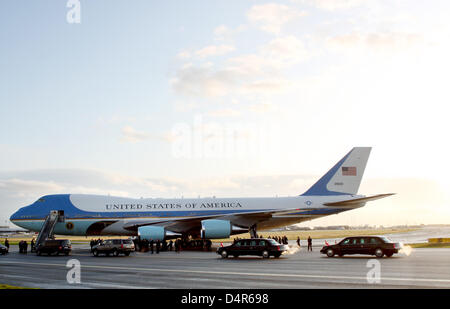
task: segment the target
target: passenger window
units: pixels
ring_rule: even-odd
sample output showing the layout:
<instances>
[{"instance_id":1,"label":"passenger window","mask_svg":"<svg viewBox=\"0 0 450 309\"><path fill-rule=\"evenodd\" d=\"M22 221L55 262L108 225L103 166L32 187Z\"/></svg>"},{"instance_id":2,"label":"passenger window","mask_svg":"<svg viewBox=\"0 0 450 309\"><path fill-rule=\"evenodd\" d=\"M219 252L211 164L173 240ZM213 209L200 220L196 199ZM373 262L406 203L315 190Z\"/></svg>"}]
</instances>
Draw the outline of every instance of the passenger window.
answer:
<instances>
[{"instance_id":1,"label":"passenger window","mask_svg":"<svg viewBox=\"0 0 450 309\"><path fill-rule=\"evenodd\" d=\"M236 248L237 247L240 247L241 246L241 242L239 241L235 243Z\"/></svg>"},{"instance_id":2,"label":"passenger window","mask_svg":"<svg viewBox=\"0 0 450 309\"><path fill-rule=\"evenodd\" d=\"M358 240L359 239L355 238L353 239L352 240L352 244L354 245L358 244Z\"/></svg>"},{"instance_id":3,"label":"passenger window","mask_svg":"<svg viewBox=\"0 0 450 309\"><path fill-rule=\"evenodd\" d=\"M250 246L256 246L256 244L257 246L256 241L251 241L250 244Z\"/></svg>"},{"instance_id":4,"label":"passenger window","mask_svg":"<svg viewBox=\"0 0 450 309\"><path fill-rule=\"evenodd\" d=\"M365 244L365 239L364 238L360 238L359 240L360 244Z\"/></svg>"},{"instance_id":5,"label":"passenger window","mask_svg":"<svg viewBox=\"0 0 450 309\"><path fill-rule=\"evenodd\" d=\"M371 238L370 241L371 244L378 244L379 243L378 239L374 238Z\"/></svg>"},{"instance_id":6,"label":"passenger window","mask_svg":"<svg viewBox=\"0 0 450 309\"><path fill-rule=\"evenodd\" d=\"M259 245L262 246L266 246L266 242L262 240L262 241L259 242Z\"/></svg>"},{"instance_id":7,"label":"passenger window","mask_svg":"<svg viewBox=\"0 0 450 309\"><path fill-rule=\"evenodd\" d=\"M350 240L352 239L348 239L344 240L342 244L345 245L349 245L350 244Z\"/></svg>"}]
</instances>

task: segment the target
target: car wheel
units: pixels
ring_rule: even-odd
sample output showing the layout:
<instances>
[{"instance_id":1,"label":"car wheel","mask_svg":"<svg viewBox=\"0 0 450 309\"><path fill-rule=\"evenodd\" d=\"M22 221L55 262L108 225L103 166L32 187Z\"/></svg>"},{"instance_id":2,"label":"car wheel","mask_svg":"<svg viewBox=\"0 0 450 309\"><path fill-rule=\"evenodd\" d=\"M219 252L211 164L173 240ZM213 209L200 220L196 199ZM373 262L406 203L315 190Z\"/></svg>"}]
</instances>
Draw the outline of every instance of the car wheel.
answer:
<instances>
[{"instance_id":1,"label":"car wheel","mask_svg":"<svg viewBox=\"0 0 450 309\"><path fill-rule=\"evenodd\" d=\"M383 250L381 248L377 248L375 251L375 256L378 258L382 258L384 254Z\"/></svg>"},{"instance_id":2,"label":"car wheel","mask_svg":"<svg viewBox=\"0 0 450 309\"><path fill-rule=\"evenodd\" d=\"M98 257L98 253L99 255L98 250L94 249L93 251L93 255L96 257Z\"/></svg>"},{"instance_id":3,"label":"car wheel","mask_svg":"<svg viewBox=\"0 0 450 309\"><path fill-rule=\"evenodd\" d=\"M333 257L335 254L334 250L330 248L329 248L326 253L328 257Z\"/></svg>"},{"instance_id":4,"label":"car wheel","mask_svg":"<svg viewBox=\"0 0 450 309\"><path fill-rule=\"evenodd\" d=\"M268 251L266 250L265 249L262 253L262 257L265 258L269 258L270 256Z\"/></svg>"},{"instance_id":5,"label":"car wheel","mask_svg":"<svg viewBox=\"0 0 450 309\"><path fill-rule=\"evenodd\" d=\"M113 256L117 257L119 254L118 250L114 249L113 254Z\"/></svg>"},{"instance_id":6,"label":"car wheel","mask_svg":"<svg viewBox=\"0 0 450 309\"><path fill-rule=\"evenodd\" d=\"M223 250L221 254L222 258L227 258L228 256L228 254L226 250Z\"/></svg>"}]
</instances>

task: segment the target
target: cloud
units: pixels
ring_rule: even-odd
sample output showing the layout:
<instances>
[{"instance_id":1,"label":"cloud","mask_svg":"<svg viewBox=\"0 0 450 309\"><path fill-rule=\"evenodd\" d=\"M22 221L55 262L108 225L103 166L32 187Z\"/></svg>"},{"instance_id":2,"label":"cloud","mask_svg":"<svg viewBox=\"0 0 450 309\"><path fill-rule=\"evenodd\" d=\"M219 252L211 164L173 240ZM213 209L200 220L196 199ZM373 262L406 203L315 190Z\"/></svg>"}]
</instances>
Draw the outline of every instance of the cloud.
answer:
<instances>
[{"instance_id":1,"label":"cloud","mask_svg":"<svg viewBox=\"0 0 450 309\"><path fill-rule=\"evenodd\" d=\"M225 108L227 109L222 109L211 111L207 114L210 116L220 118L224 117L227 118L233 117L237 117L241 116L241 112L238 111L234 109Z\"/></svg>"},{"instance_id":2,"label":"cloud","mask_svg":"<svg viewBox=\"0 0 450 309\"><path fill-rule=\"evenodd\" d=\"M366 4L370 2L369 0L291 0L292 2L304 4L313 6L322 9L331 11L343 9L347 9L362 6L360 5Z\"/></svg>"},{"instance_id":3,"label":"cloud","mask_svg":"<svg viewBox=\"0 0 450 309\"><path fill-rule=\"evenodd\" d=\"M303 61L307 60L310 56L301 39L291 35L273 39L266 44L262 46L254 53L245 54L228 58L217 67L210 63L206 63L198 65L191 64L183 66L176 72L176 76L171 80L171 84L176 93L189 97L221 97L232 94L239 95L265 95L275 93L279 93L286 89L290 84L288 80L283 77L283 70Z\"/></svg>"},{"instance_id":4,"label":"cloud","mask_svg":"<svg viewBox=\"0 0 450 309\"><path fill-rule=\"evenodd\" d=\"M175 92L184 96L193 97L217 97L226 95L237 82L235 74L226 68L216 69L207 65L201 65L197 66L192 66L184 67L178 70L175 76L170 82Z\"/></svg>"},{"instance_id":5,"label":"cloud","mask_svg":"<svg viewBox=\"0 0 450 309\"><path fill-rule=\"evenodd\" d=\"M342 49L346 50L353 49L366 49L376 51L381 51L388 52L399 51L412 48L423 42L423 39L421 35L413 33L397 32L374 32L370 33L352 32L350 33L327 38L327 42L328 46L334 49Z\"/></svg>"},{"instance_id":6,"label":"cloud","mask_svg":"<svg viewBox=\"0 0 450 309\"><path fill-rule=\"evenodd\" d=\"M267 102L263 103L253 104L249 107L249 109L251 112L264 113L272 113L277 110L276 106L272 103Z\"/></svg>"},{"instance_id":7,"label":"cloud","mask_svg":"<svg viewBox=\"0 0 450 309\"><path fill-rule=\"evenodd\" d=\"M235 50L236 49L232 46L228 45L211 45L196 51L195 55L201 58L204 58L212 56L217 56L226 54Z\"/></svg>"},{"instance_id":8,"label":"cloud","mask_svg":"<svg viewBox=\"0 0 450 309\"><path fill-rule=\"evenodd\" d=\"M182 59L188 59L192 57L192 56L191 52L187 51L188 50L184 50L182 51L177 54L177 58Z\"/></svg>"},{"instance_id":9,"label":"cloud","mask_svg":"<svg viewBox=\"0 0 450 309\"><path fill-rule=\"evenodd\" d=\"M279 34L283 26L287 23L293 20L306 15L306 12L297 10L293 8L289 7L285 5L273 3L267 3L269 4L255 5L247 12L247 16L250 22L259 26L261 30L274 34Z\"/></svg>"},{"instance_id":10,"label":"cloud","mask_svg":"<svg viewBox=\"0 0 450 309\"><path fill-rule=\"evenodd\" d=\"M7 179L0 179L0 194L5 195L9 195L15 197L28 197L36 192L52 192L59 193L64 190L64 186L58 184L53 181L47 181L29 180L14 178L9 178Z\"/></svg>"},{"instance_id":11,"label":"cloud","mask_svg":"<svg viewBox=\"0 0 450 309\"><path fill-rule=\"evenodd\" d=\"M122 135L121 140L125 142L135 143L147 140L150 138L150 135L144 132L136 130L130 126L126 126L122 128Z\"/></svg>"}]
</instances>

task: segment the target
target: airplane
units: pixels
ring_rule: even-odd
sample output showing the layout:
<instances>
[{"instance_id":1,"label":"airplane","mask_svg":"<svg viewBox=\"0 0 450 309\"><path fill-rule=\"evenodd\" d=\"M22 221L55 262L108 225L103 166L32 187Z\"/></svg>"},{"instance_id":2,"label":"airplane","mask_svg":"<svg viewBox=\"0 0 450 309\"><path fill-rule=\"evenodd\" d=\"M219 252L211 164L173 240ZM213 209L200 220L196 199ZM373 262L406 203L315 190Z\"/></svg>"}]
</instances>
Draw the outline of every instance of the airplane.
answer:
<instances>
[{"instance_id":1,"label":"airplane","mask_svg":"<svg viewBox=\"0 0 450 309\"><path fill-rule=\"evenodd\" d=\"M60 194L43 196L31 205L21 208L10 217L11 222L28 230L39 232L51 211L56 211L65 218L54 225L54 233L60 235L92 236L97 235L138 236L142 239L155 241L180 237L187 237L207 239L218 239L227 238L231 235L249 232L252 237L257 237L257 231L278 228L363 207L369 201L380 199L395 194L393 193L367 196L357 194L366 165L371 151L371 147L355 147L349 152L302 195L288 197L198 198L162 199L146 198L136 199L120 197L78 194Z\"/></svg>"},{"instance_id":2,"label":"airplane","mask_svg":"<svg viewBox=\"0 0 450 309\"><path fill-rule=\"evenodd\" d=\"M17 233L24 233L29 232L28 230L20 228L14 228L4 227L0 227L0 235L9 235Z\"/></svg>"}]
</instances>

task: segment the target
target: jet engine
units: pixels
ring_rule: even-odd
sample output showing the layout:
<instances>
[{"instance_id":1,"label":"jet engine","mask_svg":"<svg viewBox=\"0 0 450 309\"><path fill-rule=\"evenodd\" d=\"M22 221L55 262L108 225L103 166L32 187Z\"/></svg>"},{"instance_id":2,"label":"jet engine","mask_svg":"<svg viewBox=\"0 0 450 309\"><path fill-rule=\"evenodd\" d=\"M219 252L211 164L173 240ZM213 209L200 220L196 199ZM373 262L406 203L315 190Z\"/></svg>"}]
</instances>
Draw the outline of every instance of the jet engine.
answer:
<instances>
[{"instance_id":1,"label":"jet engine","mask_svg":"<svg viewBox=\"0 0 450 309\"><path fill-rule=\"evenodd\" d=\"M156 226L142 226L138 228L138 235L139 235L141 239L152 240L156 241L158 240L163 241L166 236L166 232L164 227Z\"/></svg>"},{"instance_id":2,"label":"jet engine","mask_svg":"<svg viewBox=\"0 0 450 309\"><path fill-rule=\"evenodd\" d=\"M231 222L226 220L208 219L201 222L202 226L201 233L201 237L204 239L214 239L227 238L233 233L242 233L248 231L248 229L235 226L231 224Z\"/></svg>"}]
</instances>

